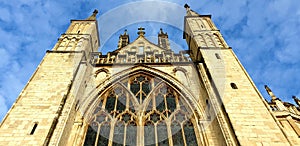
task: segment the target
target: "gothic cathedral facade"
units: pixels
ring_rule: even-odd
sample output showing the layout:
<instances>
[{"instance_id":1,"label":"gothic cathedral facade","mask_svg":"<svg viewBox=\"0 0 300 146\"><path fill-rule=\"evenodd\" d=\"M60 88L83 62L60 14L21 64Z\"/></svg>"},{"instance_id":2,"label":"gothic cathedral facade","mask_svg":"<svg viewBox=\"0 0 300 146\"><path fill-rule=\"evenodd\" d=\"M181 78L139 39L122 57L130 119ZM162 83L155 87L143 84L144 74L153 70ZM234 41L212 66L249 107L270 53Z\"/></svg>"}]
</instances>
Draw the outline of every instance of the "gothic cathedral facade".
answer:
<instances>
[{"instance_id":1,"label":"gothic cathedral facade","mask_svg":"<svg viewBox=\"0 0 300 146\"><path fill-rule=\"evenodd\" d=\"M272 102L266 102L241 64L231 48L227 45L220 32L211 20L210 15L200 15L185 5L187 11L184 21L184 30L183 37L186 41L189 49L175 53L170 46L167 33L161 29L158 34L158 45L147 40L143 27L138 29L138 37L131 43L129 39L129 35L126 31L119 37L118 48L106 54L97 51L100 45L96 16L97 10L88 18L84 20L72 20L68 29L60 38L52 50L48 50L40 64L1 123L0 128L0 145L58 145L81 146L107 145L112 146L134 145L143 146L149 145L153 146L168 145L172 146L225 145L300 145L299 114L298 107L283 102L276 98L268 87L265 88L272 97ZM300 102L295 96L296 101Z\"/></svg>"}]
</instances>

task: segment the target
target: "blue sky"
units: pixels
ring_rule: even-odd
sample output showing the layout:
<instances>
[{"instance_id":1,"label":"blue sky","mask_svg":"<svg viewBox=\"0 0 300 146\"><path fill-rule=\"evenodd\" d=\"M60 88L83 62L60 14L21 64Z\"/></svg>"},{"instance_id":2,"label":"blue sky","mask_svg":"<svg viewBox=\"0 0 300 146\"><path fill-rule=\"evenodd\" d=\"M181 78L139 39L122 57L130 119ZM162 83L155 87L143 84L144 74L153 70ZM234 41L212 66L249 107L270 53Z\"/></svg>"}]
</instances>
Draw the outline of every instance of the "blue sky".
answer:
<instances>
[{"instance_id":1,"label":"blue sky","mask_svg":"<svg viewBox=\"0 0 300 146\"><path fill-rule=\"evenodd\" d=\"M212 14L212 19L223 35L227 42L232 48L254 81L258 88L266 99L270 99L264 90L263 85L267 84L277 96L286 101L292 101L291 95L300 96L300 57L297 56L300 54L299 44L300 36L300 1L294 0L209 0L186 0L182 1L174 0L145 0L66 0L62 1L54 0L9 0L11 1L0 1L0 75L0 120L2 119L27 82L45 54L46 50L51 50L59 37L67 28L71 19L84 19L90 15L94 9L99 9L98 21L100 30L101 46L99 49L104 52L110 51L116 49L118 35L126 29L129 30L131 41L136 38L137 27L142 26L146 28L146 37L156 42L156 37L160 27L168 32L172 46L175 50L186 49L185 40L182 40L182 32L183 17L185 13L183 6L186 2L190 5L192 9L201 14Z\"/></svg>"}]
</instances>

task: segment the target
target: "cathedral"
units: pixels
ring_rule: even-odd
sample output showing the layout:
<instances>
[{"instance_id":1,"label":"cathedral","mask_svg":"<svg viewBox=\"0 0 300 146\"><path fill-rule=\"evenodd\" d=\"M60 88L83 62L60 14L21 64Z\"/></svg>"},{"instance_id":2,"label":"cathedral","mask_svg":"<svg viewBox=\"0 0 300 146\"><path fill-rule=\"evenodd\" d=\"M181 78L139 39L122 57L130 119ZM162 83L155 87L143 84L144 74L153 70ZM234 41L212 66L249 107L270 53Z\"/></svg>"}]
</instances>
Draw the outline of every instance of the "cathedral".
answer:
<instances>
[{"instance_id":1,"label":"cathedral","mask_svg":"<svg viewBox=\"0 0 300 146\"><path fill-rule=\"evenodd\" d=\"M269 87L265 86L266 91L272 97L271 101L266 101L259 91L233 51L225 41L217 27L213 23L210 15L202 15L192 10L186 3L186 15L184 19L183 37L186 41L188 50L174 51L171 47L168 34L165 30L158 28L157 43L150 42L143 27L137 28L138 37L131 41L127 29L119 37L118 46L114 50L105 54L98 51L100 44L97 20L97 9L88 19L78 20L72 20L68 29L60 37L52 50L48 50L34 73L0 124L0 145L6 146L25 145L36 146L40 145L83 146L169 146L189 146L214 145L218 146L229 145L233 146L238 145L276 145L280 146L293 145L300 145L300 101L297 97L293 97L297 105L282 101L274 95Z\"/></svg>"}]
</instances>

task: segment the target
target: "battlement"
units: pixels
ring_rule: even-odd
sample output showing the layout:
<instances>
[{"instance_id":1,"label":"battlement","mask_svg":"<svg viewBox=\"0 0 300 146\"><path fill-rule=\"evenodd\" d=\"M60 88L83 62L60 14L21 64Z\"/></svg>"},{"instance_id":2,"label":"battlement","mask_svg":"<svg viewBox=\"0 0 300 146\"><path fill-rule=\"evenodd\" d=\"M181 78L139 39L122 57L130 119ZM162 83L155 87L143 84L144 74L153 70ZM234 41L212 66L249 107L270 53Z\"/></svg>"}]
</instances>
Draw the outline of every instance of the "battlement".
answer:
<instances>
[{"instance_id":1,"label":"battlement","mask_svg":"<svg viewBox=\"0 0 300 146\"><path fill-rule=\"evenodd\" d=\"M189 56L188 51L180 51L179 53L169 52L163 52L160 54L155 53L157 52L152 51L146 52L142 54L138 54L137 52L129 51L125 53L119 53L111 52L103 56L101 52L95 52L91 53L91 64L96 65L100 65L121 64L125 64L146 63L156 63L160 64L165 63L184 63L191 62L191 58Z\"/></svg>"}]
</instances>

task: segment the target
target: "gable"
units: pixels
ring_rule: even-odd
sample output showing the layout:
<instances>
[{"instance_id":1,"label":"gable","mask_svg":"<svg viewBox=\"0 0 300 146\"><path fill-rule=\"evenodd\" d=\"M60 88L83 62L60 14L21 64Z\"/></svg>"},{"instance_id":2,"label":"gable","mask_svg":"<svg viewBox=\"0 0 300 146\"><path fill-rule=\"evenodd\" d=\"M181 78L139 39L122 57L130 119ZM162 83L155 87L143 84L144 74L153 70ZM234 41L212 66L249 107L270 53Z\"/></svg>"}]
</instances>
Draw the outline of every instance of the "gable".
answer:
<instances>
[{"instance_id":1,"label":"gable","mask_svg":"<svg viewBox=\"0 0 300 146\"><path fill-rule=\"evenodd\" d=\"M135 54L145 54L149 53L160 54L163 52L167 51L167 50L156 45L147 40L144 36L139 36L135 41L131 43L124 47L114 51L120 54L124 54L124 55L128 53Z\"/></svg>"}]
</instances>

